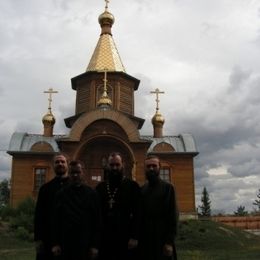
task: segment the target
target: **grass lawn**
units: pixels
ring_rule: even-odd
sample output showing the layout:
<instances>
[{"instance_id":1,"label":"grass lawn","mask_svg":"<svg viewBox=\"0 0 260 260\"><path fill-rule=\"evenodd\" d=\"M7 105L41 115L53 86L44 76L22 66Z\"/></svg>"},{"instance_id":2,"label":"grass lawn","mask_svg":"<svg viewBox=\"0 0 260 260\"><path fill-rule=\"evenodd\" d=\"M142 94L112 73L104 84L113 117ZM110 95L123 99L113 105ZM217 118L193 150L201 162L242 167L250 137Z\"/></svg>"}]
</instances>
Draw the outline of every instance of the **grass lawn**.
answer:
<instances>
[{"instance_id":1,"label":"grass lawn","mask_svg":"<svg viewBox=\"0 0 260 260\"><path fill-rule=\"evenodd\" d=\"M184 221L180 224L178 237L176 244L179 260L240 260L260 260L260 236L253 235L241 230L210 221L198 221L194 220L192 221ZM35 260L35 255L34 246L33 242L22 241L18 239L4 228L2 223L0 226L0 260Z\"/></svg>"},{"instance_id":2,"label":"grass lawn","mask_svg":"<svg viewBox=\"0 0 260 260\"><path fill-rule=\"evenodd\" d=\"M0 222L0 259L3 260L35 260L34 244L31 242L23 241L16 238L12 233L8 232L7 225L4 223Z\"/></svg>"},{"instance_id":3,"label":"grass lawn","mask_svg":"<svg viewBox=\"0 0 260 260\"><path fill-rule=\"evenodd\" d=\"M210 221L198 221L194 220L192 221L184 221L180 224L178 237L176 244L179 259L184 260L202 259L203 260L230 260L234 259L249 260L260 260L260 237L239 229L230 227L222 224Z\"/></svg>"}]
</instances>

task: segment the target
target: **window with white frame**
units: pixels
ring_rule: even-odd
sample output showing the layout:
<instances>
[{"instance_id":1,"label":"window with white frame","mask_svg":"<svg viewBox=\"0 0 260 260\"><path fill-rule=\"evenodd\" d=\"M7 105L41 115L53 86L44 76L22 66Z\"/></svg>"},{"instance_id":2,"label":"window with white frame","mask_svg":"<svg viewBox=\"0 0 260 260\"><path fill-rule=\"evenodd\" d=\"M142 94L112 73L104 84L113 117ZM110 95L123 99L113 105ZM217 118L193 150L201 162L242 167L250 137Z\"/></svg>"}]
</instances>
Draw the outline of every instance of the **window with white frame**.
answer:
<instances>
[{"instance_id":1,"label":"window with white frame","mask_svg":"<svg viewBox=\"0 0 260 260\"><path fill-rule=\"evenodd\" d=\"M46 181L47 172L47 168L41 167L36 167L34 170L34 189L35 191L39 191L40 188Z\"/></svg>"},{"instance_id":2,"label":"window with white frame","mask_svg":"<svg viewBox=\"0 0 260 260\"><path fill-rule=\"evenodd\" d=\"M160 170L160 178L165 181L168 182L170 182L170 168L168 167L162 167Z\"/></svg>"}]
</instances>

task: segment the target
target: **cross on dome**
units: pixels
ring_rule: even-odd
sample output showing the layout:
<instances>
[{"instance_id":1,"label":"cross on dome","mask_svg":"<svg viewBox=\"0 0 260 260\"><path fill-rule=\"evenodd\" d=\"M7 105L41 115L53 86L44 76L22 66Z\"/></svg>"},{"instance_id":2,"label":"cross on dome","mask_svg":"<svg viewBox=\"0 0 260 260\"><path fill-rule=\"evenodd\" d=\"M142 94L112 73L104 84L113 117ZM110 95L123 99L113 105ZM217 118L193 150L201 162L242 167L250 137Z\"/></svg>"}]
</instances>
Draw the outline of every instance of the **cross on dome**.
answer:
<instances>
[{"instance_id":1,"label":"cross on dome","mask_svg":"<svg viewBox=\"0 0 260 260\"><path fill-rule=\"evenodd\" d=\"M163 94L166 92L162 91L161 91L157 88L156 87L155 91L150 91L151 94L156 94L156 111L160 110L159 109L159 102L160 102L159 98L159 94Z\"/></svg>"},{"instance_id":2,"label":"cross on dome","mask_svg":"<svg viewBox=\"0 0 260 260\"><path fill-rule=\"evenodd\" d=\"M105 9L107 12L109 0L105 0L106 4L105 7Z\"/></svg>"},{"instance_id":3,"label":"cross on dome","mask_svg":"<svg viewBox=\"0 0 260 260\"><path fill-rule=\"evenodd\" d=\"M54 88L50 88L46 91L43 92L49 94L48 100L49 102L48 109L50 113L51 111L51 106L52 98L52 94L58 93L59 92L52 89Z\"/></svg>"}]
</instances>

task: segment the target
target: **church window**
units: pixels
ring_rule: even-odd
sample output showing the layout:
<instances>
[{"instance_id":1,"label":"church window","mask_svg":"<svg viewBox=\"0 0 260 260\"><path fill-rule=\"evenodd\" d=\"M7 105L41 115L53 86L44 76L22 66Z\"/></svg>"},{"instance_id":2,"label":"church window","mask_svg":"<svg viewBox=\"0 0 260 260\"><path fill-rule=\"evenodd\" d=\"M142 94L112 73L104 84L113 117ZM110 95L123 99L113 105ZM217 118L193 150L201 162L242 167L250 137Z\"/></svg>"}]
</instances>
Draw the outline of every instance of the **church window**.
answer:
<instances>
[{"instance_id":1,"label":"church window","mask_svg":"<svg viewBox=\"0 0 260 260\"><path fill-rule=\"evenodd\" d=\"M160 178L165 181L168 182L170 182L170 168L169 168L164 167L160 169Z\"/></svg>"},{"instance_id":2,"label":"church window","mask_svg":"<svg viewBox=\"0 0 260 260\"><path fill-rule=\"evenodd\" d=\"M46 182L47 168L46 168L40 167L42 168L35 168L34 171L34 190L37 191L39 190L42 185Z\"/></svg>"},{"instance_id":3,"label":"church window","mask_svg":"<svg viewBox=\"0 0 260 260\"><path fill-rule=\"evenodd\" d=\"M102 182L100 181L102 180L100 175L98 176L91 176L92 181Z\"/></svg>"}]
</instances>

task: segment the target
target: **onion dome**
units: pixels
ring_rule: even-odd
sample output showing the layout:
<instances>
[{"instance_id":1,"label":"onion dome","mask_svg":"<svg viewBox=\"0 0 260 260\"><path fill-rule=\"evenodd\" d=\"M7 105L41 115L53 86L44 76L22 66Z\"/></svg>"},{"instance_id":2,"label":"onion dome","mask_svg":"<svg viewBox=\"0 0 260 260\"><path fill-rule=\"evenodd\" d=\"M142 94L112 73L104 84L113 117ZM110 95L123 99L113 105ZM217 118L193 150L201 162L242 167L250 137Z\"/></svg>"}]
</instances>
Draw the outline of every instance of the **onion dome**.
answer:
<instances>
[{"instance_id":1,"label":"onion dome","mask_svg":"<svg viewBox=\"0 0 260 260\"><path fill-rule=\"evenodd\" d=\"M54 115L50 112L49 112L43 116L42 121L44 125L48 125L52 126L54 125L56 121Z\"/></svg>"},{"instance_id":2,"label":"onion dome","mask_svg":"<svg viewBox=\"0 0 260 260\"><path fill-rule=\"evenodd\" d=\"M107 26L108 24L111 28L115 20L114 16L109 12L106 9L99 17L98 19L99 23L101 26L102 28L105 24Z\"/></svg>"},{"instance_id":3,"label":"onion dome","mask_svg":"<svg viewBox=\"0 0 260 260\"><path fill-rule=\"evenodd\" d=\"M112 25L114 24L115 18L108 10L107 4L105 10L99 17L98 20L101 27L101 33L98 42L87 67L86 71L97 71L97 72L101 71L105 68L112 73L113 71L120 72L126 72L122 62L111 32Z\"/></svg>"},{"instance_id":4,"label":"onion dome","mask_svg":"<svg viewBox=\"0 0 260 260\"><path fill-rule=\"evenodd\" d=\"M163 126L165 122L165 121L164 117L157 111L156 112L151 121L153 122L151 123L155 126Z\"/></svg>"},{"instance_id":5,"label":"onion dome","mask_svg":"<svg viewBox=\"0 0 260 260\"><path fill-rule=\"evenodd\" d=\"M49 94L49 98L48 99L49 103L48 110L47 114L44 115L42 119L42 120L44 127L44 131L43 135L47 137L49 137L53 136L53 127L56 121L54 116L51 111L52 94L58 93L58 91L56 91L51 88L50 88L46 91L43 92Z\"/></svg>"}]
</instances>

